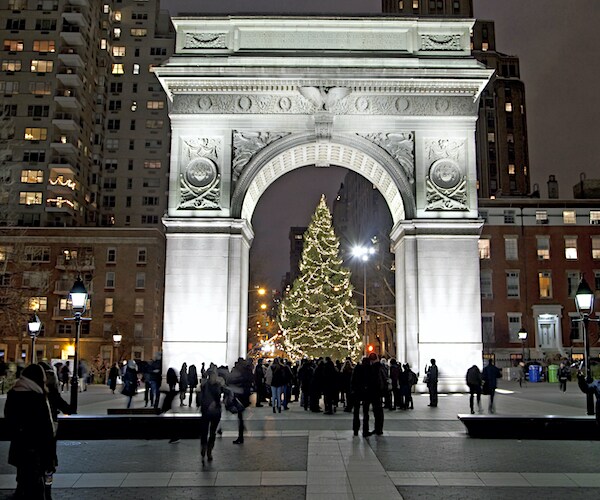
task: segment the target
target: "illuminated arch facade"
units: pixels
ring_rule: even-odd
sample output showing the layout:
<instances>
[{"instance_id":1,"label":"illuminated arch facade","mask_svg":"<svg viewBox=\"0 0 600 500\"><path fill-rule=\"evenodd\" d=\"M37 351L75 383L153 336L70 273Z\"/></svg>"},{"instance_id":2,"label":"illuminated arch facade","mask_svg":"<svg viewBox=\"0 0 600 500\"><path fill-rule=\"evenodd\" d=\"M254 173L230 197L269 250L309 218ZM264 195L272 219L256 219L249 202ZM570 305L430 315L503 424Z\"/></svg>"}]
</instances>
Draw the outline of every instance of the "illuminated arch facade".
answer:
<instances>
[{"instance_id":1,"label":"illuminated arch facade","mask_svg":"<svg viewBox=\"0 0 600 500\"><path fill-rule=\"evenodd\" d=\"M397 357L422 372L431 357L439 361L442 389L462 388L467 367L481 361L478 237L483 222L478 219L475 158L475 127L478 97L491 74L470 56L470 21L379 18L307 18L215 17L173 19L177 30L176 54L155 71L170 99L172 138L168 212L164 218L167 234L163 355L166 367L201 361L232 364L246 353L249 252L253 237L251 218L260 197L277 178L302 166L341 166L360 173L380 190L390 209L394 223L390 238L396 261Z\"/></svg>"}]
</instances>

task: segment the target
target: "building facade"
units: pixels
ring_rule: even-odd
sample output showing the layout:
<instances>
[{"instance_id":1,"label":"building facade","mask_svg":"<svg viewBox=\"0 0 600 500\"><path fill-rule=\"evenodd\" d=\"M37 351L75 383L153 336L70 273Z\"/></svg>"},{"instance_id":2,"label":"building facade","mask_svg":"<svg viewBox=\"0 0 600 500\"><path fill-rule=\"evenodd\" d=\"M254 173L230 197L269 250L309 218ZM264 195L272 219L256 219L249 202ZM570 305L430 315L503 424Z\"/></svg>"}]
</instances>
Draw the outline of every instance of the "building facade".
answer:
<instances>
[{"instance_id":1,"label":"building facade","mask_svg":"<svg viewBox=\"0 0 600 500\"><path fill-rule=\"evenodd\" d=\"M509 202L505 200L480 200L480 213L485 222L479 245L481 269L481 301L484 354L493 354L501 365L507 366L522 358L542 361L550 359L568 358L579 359L583 357L583 339L581 323L572 321L578 317L573 297L583 276L599 296L600 286L600 200L532 200L522 199ZM592 355L599 355L598 334L592 332L591 349ZM524 345L519 338L518 333L522 327L529 333Z\"/></svg>"},{"instance_id":2,"label":"building facade","mask_svg":"<svg viewBox=\"0 0 600 500\"><path fill-rule=\"evenodd\" d=\"M174 31L167 12L160 10L159 1L111 0L96 2L85 0L0 0L2 50L0 73L0 108L3 120L0 129L0 244L4 249L1 293L18 288L25 305L17 312L6 293L0 306L0 314L10 315L0 339L8 359L21 359L21 348L14 343L24 329L28 312L35 306L35 297L44 297L46 311L40 311L46 334L55 341L39 344L45 356L67 355L62 342L74 332L61 323L66 302L57 300L76 273L81 274L92 292L93 320L87 327L93 332L82 343L82 356L92 357L92 344L105 348L106 334L118 328L123 337L121 349L126 356L151 358L161 345L153 342L161 332L163 272L164 246L162 219L167 203L170 133L166 97L152 70L174 51ZM153 247L146 263L156 268L145 274L143 290L152 290L152 296L137 297L138 288L129 284L137 259L107 264L110 269L101 267L107 239L123 255L131 249ZM43 268L44 286L31 286L31 264ZM22 255L24 248L38 248L45 260L39 262ZM73 263L93 257L94 266L73 267ZM123 305L109 316L109 299ZM128 288L105 286L112 281ZM106 359L106 349L95 353ZM60 260L69 260L69 265L58 264Z\"/></svg>"}]
</instances>

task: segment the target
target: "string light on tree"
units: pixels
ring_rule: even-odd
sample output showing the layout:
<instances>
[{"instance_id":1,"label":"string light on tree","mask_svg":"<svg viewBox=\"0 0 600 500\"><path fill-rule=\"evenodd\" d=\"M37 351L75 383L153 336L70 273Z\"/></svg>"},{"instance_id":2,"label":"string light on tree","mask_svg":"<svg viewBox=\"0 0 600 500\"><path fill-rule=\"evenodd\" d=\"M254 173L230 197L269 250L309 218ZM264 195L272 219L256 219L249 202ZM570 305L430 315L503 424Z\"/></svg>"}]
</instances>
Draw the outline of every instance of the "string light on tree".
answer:
<instances>
[{"instance_id":1,"label":"string light on tree","mask_svg":"<svg viewBox=\"0 0 600 500\"><path fill-rule=\"evenodd\" d=\"M357 309L352 297L352 286L350 282L350 271L343 266L339 253L339 240L333 230L331 214L323 194L304 236L304 243L300 266L300 273L291 290L282 301L279 312L279 324L283 331L283 349L292 357L305 357L329 356L333 359L343 359L348 356L357 359L363 350L358 330L359 318Z\"/></svg>"}]
</instances>

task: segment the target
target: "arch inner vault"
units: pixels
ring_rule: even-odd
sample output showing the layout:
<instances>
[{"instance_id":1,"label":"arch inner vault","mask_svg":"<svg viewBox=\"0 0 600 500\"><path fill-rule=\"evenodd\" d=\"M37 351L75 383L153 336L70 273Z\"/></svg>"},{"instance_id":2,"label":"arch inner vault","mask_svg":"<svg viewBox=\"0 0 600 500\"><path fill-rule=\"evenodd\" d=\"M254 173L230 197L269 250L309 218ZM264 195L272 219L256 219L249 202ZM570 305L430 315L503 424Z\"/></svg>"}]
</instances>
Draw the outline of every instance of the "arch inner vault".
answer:
<instances>
[{"instance_id":1,"label":"arch inner vault","mask_svg":"<svg viewBox=\"0 0 600 500\"><path fill-rule=\"evenodd\" d=\"M396 266L396 293L397 357L422 372L431 357L439 361L442 390L463 387L465 368L481 360L478 241L482 224L477 213L475 138L478 99L491 74L470 56L470 31L473 21L380 18L200 17L173 19L177 32L176 53L155 71L169 97L172 137L168 212L163 219L167 232L163 358L166 366L177 367L189 360L232 364L240 356L246 356L247 302L249 255L253 234L250 222L255 206L269 185L286 173L308 165L345 167L360 173L380 190L389 207L394 222L391 237Z\"/></svg>"}]
</instances>

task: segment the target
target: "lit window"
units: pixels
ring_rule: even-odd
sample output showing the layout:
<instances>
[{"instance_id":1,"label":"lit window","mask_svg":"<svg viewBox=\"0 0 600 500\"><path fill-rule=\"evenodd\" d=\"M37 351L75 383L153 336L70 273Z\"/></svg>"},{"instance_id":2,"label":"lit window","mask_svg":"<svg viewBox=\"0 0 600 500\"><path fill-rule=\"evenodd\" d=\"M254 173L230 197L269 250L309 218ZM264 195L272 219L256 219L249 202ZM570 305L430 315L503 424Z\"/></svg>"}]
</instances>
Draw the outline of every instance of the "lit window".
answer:
<instances>
[{"instance_id":1,"label":"lit window","mask_svg":"<svg viewBox=\"0 0 600 500\"><path fill-rule=\"evenodd\" d=\"M413 0L412 3L413 9L418 9L419 7L419 0Z\"/></svg>"},{"instance_id":2,"label":"lit window","mask_svg":"<svg viewBox=\"0 0 600 500\"><path fill-rule=\"evenodd\" d=\"M550 260L550 242L549 237L543 236L539 236L537 239L537 256L538 260Z\"/></svg>"},{"instance_id":3,"label":"lit window","mask_svg":"<svg viewBox=\"0 0 600 500\"><path fill-rule=\"evenodd\" d=\"M596 259L600 259L600 236L592 236L592 258L598 260ZM596 287L597 289L600 287Z\"/></svg>"},{"instance_id":4,"label":"lit window","mask_svg":"<svg viewBox=\"0 0 600 500\"><path fill-rule=\"evenodd\" d=\"M108 45L107 42L107 40L103 38L100 42L100 47L102 50L106 50Z\"/></svg>"},{"instance_id":5,"label":"lit window","mask_svg":"<svg viewBox=\"0 0 600 500\"><path fill-rule=\"evenodd\" d=\"M482 42L482 51L488 51L489 47L489 43L487 42Z\"/></svg>"},{"instance_id":6,"label":"lit window","mask_svg":"<svg viewBox=\"0 0 600 500\"><path fill-rule=\"evenodd\" d=\"M31 72L39 73L43 73L52 72L53 68L53 61L41 60L31 60L30 68Z\"/></svg>"},{"instance_id":7,"label":"lit window","mask_svg":"<svg viewBox=\"0 0 600 500\"><path fill-rule=\"evenodd\" d=\"M55 52L55 41L51 40L34 40L33 43L33 51L36 52L48 52L52 53Z\"/></svg>"},{"instance_id":8,"label":"lit window","mask_svg":"<svg viewBox=\"0 0 600 500\"><path fill-rule=\"evenodd\" d=\"M590 224L600 224L600 211L590 211L590 215L589 213L590 219Z\"/></svg>"},{"instance_id":9,"label":"lit window","mask_svg":"<svg viewBox=\"0 0 600 500\"><path fill-rule=\"evenodd\" d=\"M136 64L133 65L133 74L138 75L140 71L140 65L136 63Z\"/></svg>"},{"instance_id":10,"label":"lit window","mask_svg":"<svg viewBox=\"0 0 600 500\"><path fill-rule=\"evenodd\" d=\"M516 237L505 237L505 256L506 260L518 260L518 241Z\"/></svg>"},{"instance_id":11,"label":"lit window","mask_svg":"<svg viewBox=\"0 0 600 500\"><path fill-rule=\"evenodd\" d=\"M22 64L20 60L3 60L2 63L1 67L1 71L10 72L16 72L21 71Z\"/></svg>"},{"instance_id":12,"label":"lit window","mask_svg":"<svg viewBox=\"0 0 600 500\"><path fill-rule=\"evenodd\" d=\"M113 28L113 38L116 39L120 39L121 33L121 29L120 27L117 27Z\"/></svg>"},{"instance_id":13,"label":"lit window","mask_svg":"<svg viewBox=\"0 0 600 500\"><path fill-rule=\"evenodd\" d=\"M505 111L508 112L512 112L512 104L511 102L507 102L506 104L505 102Z\"/></svg>"},{"instance_id":14,"label":"lit window","mask_svg":"<svg viewBox=\"0 0 600 500\"><path fill-rule=\"evenodd\" d=\"M31 94L36 95L51 95L51 82L29 82L29 90Z\"/></svg>"},{"instance_id":15,"label":"lit window","mask_svg":"<svg viewBox=\"0 0 600 500\"><path fill-rule=\"evenodd\" d=\"M109 4L104 4L103 7L103 12L104 14L108 14L110 12L110 8Z\"/></svg>"},{"instance_id":16,"label":"lit window","mask_svg":"<svg viewBox=\"0 0 600 500\"><path fill-rule=\"evenodd\" d=\"M508 174L511 175L515 175L516 171L515 165L513 164L509 164L508 167Z\"/></svg>"},{"instance_id":17,"label":"lit window","mask_svg":"<svg viewBox=\"0 0 600 500\"><path fill-rule=\"evenodd\" d=\"M495 133L491 132L488 132L487 136L488 140L488 142L493 143L495 142Z\"/></svg>"},{"instance_id":18,"label":"lit window","mask_svg":"<svg viewBox=\"0 0 600 500\"><path fill-rule=\"evenodd\" d=\"M44 181L43 170L21 170L21 183L43 183Z\"/></svg>"},{"instance_id":19,"label":"lit window","mask_svg":"<svg viewBox=\"0 0 600 500\"><path fill-rule=\"evenodd\" d=\"M145 37L147 34L147 29L143 28L131 28L130 32L131 36L136 37Z\"/></svg>"},{"instance_id":20,"label":"lit window","mask_svg":"<svg viewBox=\"0 0 600 500\"><path fill-rule=\"evenodd\" d=\"M401 12L404 8L404 2L403 0L399 0L398 3L398 8Z\"/></svg>"},{"instance_id":21,"label":"lit window","mask_svg":"<svg viewBox=\"0 0 600 500\"><path fill-rule=\"evenodd\" d=\"M113 16L113 20L117 22L120 22L122 17L121 12L122 11L114 11Z\"/></svg>"},{"instance_id":22,"label":"lit window","mask_svg":"<svg viewBox=\"0 0 600 500\"><path fill-rule=\"evenodd\" d=\"M113 56L118 57L124 57L126 54L126 47L124 46L113 46L112 48L112 52Z\"/></svg>"},{"instance_id":23,"label":"lit window","mask_svg":"<svg viewBox=\"0 0 600 500\"><path fill-rule=\"evenodd\" d=\"M484 259L490 259L491 257L490 246L490 240L488 239L483 238L478 241L479 254L479 258L483 260ZM301 236L300 239L302 238Z\"/></svg>"},{"instance_id":24,"label":"lit window","mask_svg":"<svg viewBox=\"0 0 600 500\"><path fill-rule=\"evenodd\" d=\"M519 298L520 294L519 271L507 271L506 274L507 298Z\"/></svg>"},{"instance_id":25,"label":"lit window","mask_svg":"<svg viewBox=\"0 0 600 500\"><path fill-rule=\"evenodd\" d=\"M24 50L24 47L23 40L4 40L4 51L19 52Z\"/></svg>"},{"instance_id":26,"label":"lit window","mask_svg":"<svg viewBox=\"0 0 600 500\"><path fill-rule=\"evenodd\" d=\"M106 297L104 303L104 313L111 314L113 313L114 309L114 299L110 297Z\"/></svg>"},{"instance_id":27,"label":"lit window","mask_svg":"<svg viewBox=\"0 0 600 500\"><path fill-rule=\"evenodd\" d=\"M578 257L577 252L577 237L567 236L564 238L565 242L565 258L568 260L577 260Z\"/></svg>"},{"instance_id":28,"label":"lit window","mask_svg":"<svg viewBox=\"0 0 600 500\"><path fill-rule=\"evenodd\" d=\"M514 134L510 133L508 133L507 136L507 142L513 144L514 142Z\"/></svg>"},{"instance_id":29,"label":"lit window","mask_svg":"<svg viewBox=\"0 0 600 500\"><path fill-rule=\"evenodd\" d=\"M536 223L539 224L548 224L548 215L546 211L536 211Z\"/></svg>"},{"instance_id":30,"label":"lit window","mask_svg":"<svg viewBox=\"0 0 600 500\"><path fill-rule=\"evenodd\" d=\"M580 273L577 271L571 271L567 273L567 293L569 297L574 298L576 292L578 288L580 280Z\"/></svg>"},{"instance_id":31,"label":"lit window","mask_svg":"<svg viewBox=\"0 0 600 500\"><path fill-rule=\"evenodd\" d=\"M538 279L539 287L540 295L539 293L540 298L552 298L552 279L550 271L543 271L538 273Z\"/></svg>"},{"instance_id":32,"label":"lit window","mask_svg":"<svg viewBox=\"0 0 600 500\"><path fill-rule=\"evenodd\" d=\"M112 65L112 69L111 71L113 75L119 75L124 74L124 64L120 63L113 63Z\"/></svg>"},{"instance_id":33,"label":"lit window","mask_svg":"<svg viewBox=\"0 0 600 500\"><path fill-rule=\"evenodd\" d=\"M27 301L28 305L28 310L32 312L37 311L43 312L47 311L47 297L29 297Z\"/></svg>"},{"instance_id":34,"label":"lit window","mask_svg":"<svg viewBox=\"0 0 600 500\"><path fill-rule=\"evenodd\" d=\"M134 313L137 314L143 314L144 312L144 298L136 298L135 301L135 308Z\"/></svg>"},{"instance_id":35,"label":"lit window","mask_svg":"<svg viewBox=\"0 0 600 500\"><path fill-rule=\"evenodd\" d=\"M41 140L47 140L47 128L25 128L24 139L27 140L36 141Z\"/></svg>"},{"instance_id":36,"label":"lit window","mask_svg":"<svg viewBox=\"0 0 600 500\"><path fill-rule=\"evenodd\" d=\"M19 203L22 205L42 205L42 192L20 192L19 197Z\"/></svg>"},{"instance_id":37,"label":"lit window","mask_svg":"<svg viewBox=\"0 0 600 500\"><path fill-rule=\"evenodd\" d=\"M567 210L563 211L563 220L564 224L576 224L576 215L575 211L571 210Z\"/></svg>"},{"instance_id":38,"label":"lit window","mask_svg":"<svg viewBox=\"0 0 600 500\"><path fill-rule=\"evenodd\" d=\"M147 101L147 109L156 110L164 109L164 101Z\"/></svg>"},{"instance_id":39,"label":"lit window","mask_svg":"<svg viewBox=\"0 0 600 500\"><path fill-rule=\"evenodd\" d=\"M130 108L132 112L135 112L137 109L137 101L132 101Z\"/></svg>"},{"instance_id":40,"label":"lit window","mask_svg":"<svg viewBox=\"0 0 600 500\"><path fill-rule=\"evenodd\" d=\"M163 124L164 124L163 120L146 120L146 128L149 129L159 129L163 128Z\"/></svg>"},{"instance_id":41,"label":"lit window","mask_svg":"<svg viewBox=\"0 0 600 500\"><path fill-rule=\"evenodd\" d=\"M144 163L144 168L147 169L160 169L162 165L161 161L159 160L145 160Z\"/></svg>"}]
</instances>

